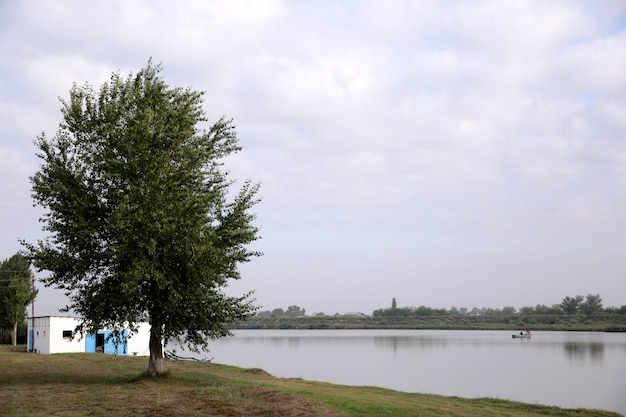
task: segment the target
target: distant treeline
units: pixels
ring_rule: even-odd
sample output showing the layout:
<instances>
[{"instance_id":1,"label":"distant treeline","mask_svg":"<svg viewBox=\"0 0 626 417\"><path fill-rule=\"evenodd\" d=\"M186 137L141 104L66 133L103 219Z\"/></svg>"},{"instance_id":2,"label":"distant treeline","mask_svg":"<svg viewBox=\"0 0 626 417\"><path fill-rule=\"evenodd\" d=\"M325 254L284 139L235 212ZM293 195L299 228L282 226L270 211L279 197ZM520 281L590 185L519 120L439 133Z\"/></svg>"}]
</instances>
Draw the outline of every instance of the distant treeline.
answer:
<instances>
[{"instance_id":1,"label":"distant treeline","mask_svg":"<svg viewBox=\"0 0 626 417\"><path fill-rule=\"evenodd\" d=\"M510 330L517 329L561 331L565 330L604 331L626 332L626 306L603 308L600 295L589 294L585 297L580 295L564 298L561 303L550 306L540 305L524 307L518 309L508 306L501 309L487 308L460 308L440 309L423 306L415 307L398 307L395 297L392 301L391 307L374 310L372 314L355 313L328 315L319 312L307 317L303 308L291 305L287 310L279 309L262 311L233 328L260 329L408 329L477 330Z\"/></svg>"},{"instance_id":2,"label":"distant treeline","mask_svg":"<svg viewBox=\"0 0 626 417\"><path fill-rule=\"evenodd\" d=\"M373 311L373 316L453 316L461 315L480 316L486 315L497 316L508 316L517 314L526 315L575 315L580 314L591 316L604 313L613 314L626 314L626 304L619 308L615 307L604 308L602 304L602 300L599 294L590 294L585 297L579 295L572 297L568 296L563 299L560 304L555 304L551 306L541 305L523 307L518 310L514 307L508 306L501 308L476 308L470 309L453 307L449 309L438 309L425 306L413 307L397 307L397 303L395 298L392 299L391 307L379 309Z\"/></svg>"},{"instance_id":3,"label":"distant treeline","mask_svg":"<svg viewBox=\"0 0 626 417\"><path fill-rule=\"evenodd\" d=\"M376 309L372 313L372 317L407 316L432 317L461 316L494 316L527 315L576 315L580 314L590 316L601 314L626 314L626 304L619 307L603 307L601 296L597 294L590 294L585 297L581 295L573 296L566 296L560 303L549 306L538 304L534 306L527 306L517 309L511 306L506 306L502 308L472 308L471 310L465 307L458 308L453 306L449 309L428 307L423 305L418 307L398 307L394 297L389 308ZM306 315L305 309L295 305L291 305L285 310L281 308L259 311L256 316L268 318L273 317L301 317ZM361 312L343 314L348 317L361 316L368 316ZM324 312L313 313L313 316L327 316ZM341 315L336 312L335 316Z\"/></svg>"},{"instance_id":4,"label":"distant treeline","mask_svg":"<svg viewBox=\"0 0 626 417\"><path fill-rule=\"evenodd\" d=\"M287 307L287 310L283 310L282 308L277 308L271 311L268 310L259 312L258 311L257 316L266 317L292 317L305 316L305 309L295 305Z\"/></svg>"},{"instance_id":5,"label":"distant treeline","mask_svg":"<svg viewBox=\"0 0 626 417\"><path fill-rule=\"evenodd\" d=\"M377 316L355 315L320 315L291 317L287 316L254 316L245 321L230 328L237 329L429 329L452 330L523 330L582 331L599 331L626 332L626 314L616 314L604 313L591 316L583 315L563 315L516 314L507 316L490 315L474 316L467 315L429 316Z\"/></svg>"}]
</instances>

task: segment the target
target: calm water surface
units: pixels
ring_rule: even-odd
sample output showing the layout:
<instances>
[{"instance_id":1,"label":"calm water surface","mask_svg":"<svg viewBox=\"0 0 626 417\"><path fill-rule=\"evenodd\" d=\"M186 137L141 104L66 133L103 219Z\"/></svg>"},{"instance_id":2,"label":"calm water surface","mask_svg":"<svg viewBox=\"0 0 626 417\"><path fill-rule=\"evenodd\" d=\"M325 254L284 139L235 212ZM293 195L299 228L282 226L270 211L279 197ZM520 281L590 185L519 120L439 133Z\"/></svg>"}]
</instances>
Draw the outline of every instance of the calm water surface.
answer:
<instances>
[{"instance_id":1,"label":"calm water surface","mask_svg":"<svg viewBox=\"0 0 626 417\"><path fill-rule=\"evenodd\" d=\"M578 407L606 409L626 415L626 334L586 332L534 332L532 339L512 339L509 331L354 330L237 330L233 338L221 339L212 343L210 353L203 353L199 357L214 357L214 362L245 367L261 368L278 377L294 377L350 385L371 385L409 392L417 392L468 397L490 397L571 408ZM185 352L179 346L176 352Z\"/></svg>"}]
</instances>

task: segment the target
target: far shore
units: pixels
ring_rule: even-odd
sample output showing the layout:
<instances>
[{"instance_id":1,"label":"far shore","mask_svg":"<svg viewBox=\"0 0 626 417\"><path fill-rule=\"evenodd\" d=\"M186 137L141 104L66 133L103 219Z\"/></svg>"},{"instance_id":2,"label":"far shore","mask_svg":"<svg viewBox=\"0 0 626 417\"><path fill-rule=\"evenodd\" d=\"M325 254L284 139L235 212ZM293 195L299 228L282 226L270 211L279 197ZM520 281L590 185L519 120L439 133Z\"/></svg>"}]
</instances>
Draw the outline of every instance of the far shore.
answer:
<instances>
[{"instance_id":1,"label":"far shore","mask_svg":"<svg viewBox=\"0 0 626 417\"><path fill-rule=\"evenodd\" d=\"M235 329L407 329L452 330L505 330L518 331L522 330L539 331L586 331L609 332L626 332L626 314L607 314L595 316L571 315L521 315L517 314L509 316L469 316L465 315L451 316L386 316L348 315L321 315L288 317L284 316L271 317L255 316L230 328Z\"/></svg>"}]
</instances>

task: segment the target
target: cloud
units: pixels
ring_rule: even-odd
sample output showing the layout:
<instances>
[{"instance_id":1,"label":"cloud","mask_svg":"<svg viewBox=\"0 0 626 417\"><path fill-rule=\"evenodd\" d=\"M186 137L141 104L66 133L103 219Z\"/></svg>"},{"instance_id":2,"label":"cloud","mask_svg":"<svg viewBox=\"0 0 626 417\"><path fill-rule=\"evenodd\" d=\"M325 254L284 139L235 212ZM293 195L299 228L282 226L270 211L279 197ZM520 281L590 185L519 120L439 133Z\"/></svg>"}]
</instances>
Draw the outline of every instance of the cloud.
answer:
<instances>
[{"instance_id":1,"label":"cloud","mask_svg":"<svg viewBox=\"0 0 626 417\"><path fill-rule=\"evenodd\" d=\"M259 297L277 303L280 297L305 297L282 304L301 303L308 311L329 309L315 295L315 285L354 288L356 302L345 310L372 310L379 294L397 296L374 281L388 275L387 284L408 294L420 287L431 296L434 304L459 303L460 296L445 294L450 285L460 285L460 292L471 293L472 285L503 287L502 304L517 305L536 295L524 287L545 284L546 304L562 298L567 275L579 288L595 267L609 272L597 285L616 293L615 276L626 264L601 254L594 245L609 253L624 244L624 186L626 181L625 64L624 2L547 1L409 2L350 1L344 2L220 1L32 2L4 2L0 7L0 119L2 177L12 179L2 190L27 205L27 178L37 166L31 141L43 130L52 136L60 119L58 96L65 97L73 82L100 85L113 71L136 72L151 58L163 63L166 82L205 91L205 108L209 120L233 116L244 150L227 161L233 177L261 181L263 202L257 207L265 238L259 244L267 257L246 271L258 278ZM30 216L11 211L37 235L39 225ZM299 278L287 296L276 290Z\"/></svg>"}]
</instances>

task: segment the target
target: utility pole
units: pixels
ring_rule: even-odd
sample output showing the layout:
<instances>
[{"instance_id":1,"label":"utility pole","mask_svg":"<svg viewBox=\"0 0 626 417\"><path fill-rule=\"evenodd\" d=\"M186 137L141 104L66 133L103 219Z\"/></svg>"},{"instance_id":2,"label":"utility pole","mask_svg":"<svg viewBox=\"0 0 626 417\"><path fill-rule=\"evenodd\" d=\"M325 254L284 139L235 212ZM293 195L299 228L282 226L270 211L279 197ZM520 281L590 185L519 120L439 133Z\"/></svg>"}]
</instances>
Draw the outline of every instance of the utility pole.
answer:
<instances>
[{"instance_id":1,"label":"utility pole","mask_svg":"<svg viewBox=\"0 0 626 417\"><path fill-rule=\"evenodd\" d=\"M31 301L31 321L30 332L29 336L31 340L31 347L32 353L36 353L35 346L35 341L34 334L35 336L34 325L34 318L35 306L34 308L35 300L34 292L35 290L35 281L34 274L35 273L31 272L31 280L33 295L33 297Z\"/></svg>"}]
</instances>

